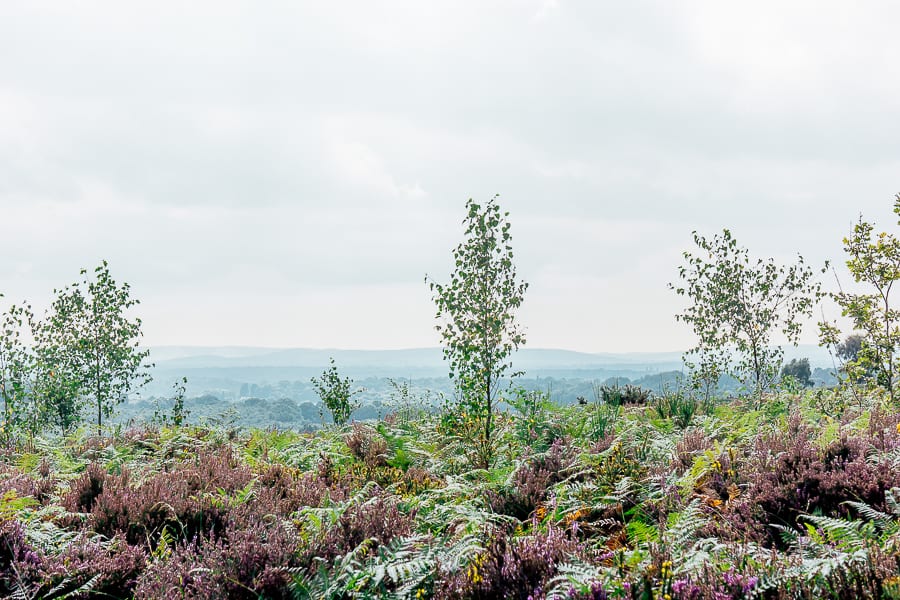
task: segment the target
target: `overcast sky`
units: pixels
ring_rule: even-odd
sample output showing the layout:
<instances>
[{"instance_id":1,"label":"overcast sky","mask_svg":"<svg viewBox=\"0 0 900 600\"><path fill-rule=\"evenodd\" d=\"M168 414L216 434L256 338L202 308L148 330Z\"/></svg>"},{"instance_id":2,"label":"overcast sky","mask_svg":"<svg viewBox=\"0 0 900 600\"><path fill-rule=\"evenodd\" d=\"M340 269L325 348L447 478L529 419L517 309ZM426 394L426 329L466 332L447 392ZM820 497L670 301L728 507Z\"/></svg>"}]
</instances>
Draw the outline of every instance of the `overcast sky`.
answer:
<instances>
[{"instance_id":1,"label":"overcast sky","mask_svg":"<svg viewBox=\"0 0 900 600\"><path fill-rule=\"evenodd\" d=\"M0 2L0 293L46 306L53 291L107 258L114 277L132 283L148 344L236 345L372 348L435 346L434 309L423 276L448 279L451 249L461 240L465 200L498 194L510 215L518 272L530 285L520 316L530 346L592 351L678 351L693 344L691 333L672 318L682 304L668 288L695 229L710 236L725 226L754 254L788 260L801 252L811 263L841 259L841 240L861 213L884 228L897 228L890 209L900 185L900 8L896 2L573 1L557 0L358 2L108 2Z\"/></svg>"}]
</instances>

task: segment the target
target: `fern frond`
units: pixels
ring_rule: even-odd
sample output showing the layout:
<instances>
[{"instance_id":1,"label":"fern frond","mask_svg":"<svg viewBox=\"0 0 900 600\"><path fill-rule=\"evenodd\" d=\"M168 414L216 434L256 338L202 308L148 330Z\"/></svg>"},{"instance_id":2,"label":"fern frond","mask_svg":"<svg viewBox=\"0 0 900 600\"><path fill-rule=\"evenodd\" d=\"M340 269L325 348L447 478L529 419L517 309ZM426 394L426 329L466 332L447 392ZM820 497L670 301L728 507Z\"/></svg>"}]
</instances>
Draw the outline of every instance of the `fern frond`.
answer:
<instances>
[{"instance_id":1,"label":"fern frond","mask_svg":"<svg viewBox=\"0 0 900 600\"><path fill-rule=\"evenodd\" d=\"M796 529L779 524L775 524L773 523L768 526L777 530L784 544L789 547L794 548L798 545L800 534Z\"/></svg>"},{"instance_id":2,"label":"fern frond","mask_svg":"<svg viewBox=\"0 0 900 600\"><path fill-rule=\"evenodd\" d=\"M67 590L74 582L71 578L67 577L40 597L51 598L61 600L65 600L69 598L82 597L90 597L93 590L100 581L101 575L92 576L88 581L73 589Z\"/></svg>"},{"instance_id":3,"label":"fern frond","mask_svg":"<svg viewBox=\"0 0 900 600\"><path fill-rule=\"evenodd\" d=\"M880 531L884 531L892 525L893 521L890 515L875 509L863 502L847 501L843 503L853 508L862 516L874 525Z\"/></svg>"},{"instance_id":4,"label":"fern frond","mask_svg":"<svg viewBox=\"0 0 900 600\"><path fill-rule=\"evenodd\" d=\"M885 497L886 503L892 514L896 517L900 517L900 502L898 502L897 497L900 492L900 488L892 488L885 492Z\"/></svg>"},{"instance_id":5,"label":"fern frond","mask_svg":"<svg viewBox=\"0 0 900 600\"><path fill-rule=\"evenodd\" d=\"M864 523L860 521L813 515L803 515L799 518L810 523L823 532L825 541L836 544L840 548L844 549L848 548L857 549L863 546L866 540L863 530Z\"/></svg>"},{"instance_id":6,"label":"fern frond","mask_svg":"<svg viewBox=\"0 0 900 600\"><path fill-rule=\"evenodd\" d=\"M547 600L562 600L570 597L569 590L574 587L578 592L587 593L592 585L605 579L603 568L579 561L560 564L557 568L557 574L548 583Z\"/></svg>"},{"instance_id":7,"label":"fern frond","mask_svg":"<svg viewBox=\"0 0 900 600\"><path fill-rule=\"evenodd\" d=\"M695 533L707 524L708 520L702 512L700 508L700 498L695 498L685 509L680 512L670 516L668 526L664 534L664 539L669 542L674 549L679 550L686 550Z\"/></svg>"}]
</instances>

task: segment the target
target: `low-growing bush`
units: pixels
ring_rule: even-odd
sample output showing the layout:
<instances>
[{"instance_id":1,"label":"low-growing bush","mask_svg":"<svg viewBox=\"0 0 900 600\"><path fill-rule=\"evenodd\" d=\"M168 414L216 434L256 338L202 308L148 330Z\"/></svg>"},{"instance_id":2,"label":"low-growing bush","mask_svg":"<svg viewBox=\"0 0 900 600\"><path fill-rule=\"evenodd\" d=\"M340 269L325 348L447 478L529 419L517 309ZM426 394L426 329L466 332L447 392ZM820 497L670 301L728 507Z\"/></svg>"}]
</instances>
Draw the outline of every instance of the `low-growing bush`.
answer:
<instances>
[{"instance_id":1,"label":"low-growing bush","mask_svg":"<svg viewBox=\"0 0 900 600\"><path fill-rule=\"evenodd\" d=\"M108 537L121 535L131 544L149 544L152 548L165 528L180 538L190 538L195 535L222 528L227 517L228 507L222 504L222 498L245 489L250 485L253 475L248 466L239 463L229 450L216 453L201 453L192 460L172 465L170 470L157 472L147 477L144 481L134 482L130 470L123 467L118 475L110 475L96 463L90 465L84 474L74 481L68 492L63 497L63 505L72 512L88 513L87 526L93 531Z\"/></svg>"},{"instance_id":2,"label":"low-growing bush","mask_svg":"<svg viewBox=\"0 0 900 600\"><path fill-rule=\"evenodd\" d=\"M372 541L368 552L362 556L370 555L380 546L386 545L396 538L409 535L414 531L415 510L402 511L399 499L376 489L370 497L351 500L334 521L324 523L309 535L308 541L301 553L302 563L306 565L311 573L318 568L321 562L328 563L337 556L344 555L356 549L365 541Z\"/></svg>"},{"instance_id":3,"label":"low-growing bush","mask_svg":"<svg viewBox=\"0 0 900 600\"><path fill-rule=\"evenodd\" d=\"M167 557L156 562L144 572L137 584L134 595L136 600L177 599L192 600L228 598L239 600L253 600L264 598L275 600L290 598L291 570L301 567L298 550L300 543L295 530L278 521L268 522L257 515L239 524L232 524L218 534L196 537L178 544Z\"/></svg>"},{"instance_id":4,"label":"low-growing bush","mask_svg":"<svg viewBox=\"0 0 900 600\"><path fill-rule=\"evenodd\" d=\"M485 600L499 598L527 600L544 599L547 591L547 584L557 573L557 567L560 563L577 559L585 554L583 548L558 528L545 533L510 540L504 535L494 538L485 551L474 558L465 570L447 577L436 590L435 598L439 600Z\"/></svg>"},{"instance_id":5,"label":"low-growing bush","mask_svg":"<svg viewBox=\"0 0 900 600\"><path fill-rule=\"evenodd\" d=\"M797 520L800 515L814 513L836 517L845 517L851 515L846 501L862 502L880 511L888 510L885 501L885 491L900 485L900 473L891 462L871 462L867 457L872 445L866 437L845 435L823 449L814 443L813 432L794 415L787 431L758 436L750 458L748 478L750 484L741 499L742 506L735 519L743 530L742 534L780 548L784 547L779 531L770 524L792 528L800 527Z\"/></svg>"},{"instance_id":6,"label":"low-growing bush","mask_svg":"<svg viewBox=\"0 0 900 600\"><path fill-rule=\"evenodd\" d=\"M51 590L54 598L90 599L97 598L129 598L138 578L146 567L147 553L140 547L126 543L122 538L115 537L108 541L82 536L58 555L45 560L38 585L30 591L34 597L46 597Z\"/></svg>"},{"instance_id":7,"label":"low-growing bush","mask_svg":"<svg viewBox=\"0 0 900 600\"><path fill-rule=\"evenodd\" d=\"M603 403L619 406L626 405L644 405L648 403L652 396L652 391L629 383L622 387L605 385L599 387L596 394Z\"/></svg>"},{"instance_id":8,"label":"low-growing bush","mask_svg":"<svg viewBox=\"0 0 900 600\"><path fill-rule=\"evenodd\" d=\"M511 485L498 491L488 491L487 495L490 508L498 513L514 517L520 520L526 520L546 498L549 487L565 478L574 461L571 447L564 440L558 439L551 446L547 452L532 457L523 463L513 474Z\"/></svg>"},{"instance_id":9,"label":"low-growing bush","mask_svg":"<svg viewBox=\"0 0 900 600\"><path fill-rule=\"evenodd\" d=\"M388 453L388 445L384 438L375 430L369 426L354 422L351 432L344 437L345 441L353 456L364 463L371 470L387 465Z\"/></svg>"},{"instance_id":10,"label":"low-growing bush","mask_svg":"<svg viewBox=\"0 0 900 600\"><path fill-rule=\"evenodd\" d=\"M699 412L701 403L695 398L679 390L680 391L669 391L654 399L653 403L653 407L657 416L662 419L671 419L679 428L684 429L690 425L695 414Z\"/></svg>"},{"instance_id":11,"label":"low-growing bush","mask_svg":"<svg viewBox=\"0 0 900 600\"><path fill-rule=\"evenodd\" d=\"M5 597L12 597L13 592L23 587L29 582L37 580L44 560L37 551L27 542L25 534L25 527L19 522L13 519L0 520L0 593Z\"/></svg>"}]
</instances>

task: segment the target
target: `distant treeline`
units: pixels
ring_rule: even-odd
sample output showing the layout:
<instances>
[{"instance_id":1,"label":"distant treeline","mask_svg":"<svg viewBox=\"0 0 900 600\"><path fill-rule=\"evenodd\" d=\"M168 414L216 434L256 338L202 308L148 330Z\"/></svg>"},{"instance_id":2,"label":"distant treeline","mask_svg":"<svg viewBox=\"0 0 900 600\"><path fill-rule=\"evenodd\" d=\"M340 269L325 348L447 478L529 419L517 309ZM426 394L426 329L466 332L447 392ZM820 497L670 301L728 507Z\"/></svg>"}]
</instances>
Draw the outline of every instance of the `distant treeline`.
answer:
<instances>
[{"instance_id":1,"label":"distant treeline","mask_svg":"<svg viewBox=\"0 0 900 600\"><path fill-rule=\"evenodd\" d=\"M331 421L328 411L324 410L307 380L269 383L239 383L236 392L225 390L225 394L209 391L186 399L185 405L190 413L188 421L192 423L229 424L233 426L288 429L303 431L316 429ZM546 392L556 404L571 405L583 398L587 401L596 401L600 386L638 386L656 393L677 389L683 383L684 373L673 370L639 377L613 376L604 379L541 377L516 379L516 385L530 391ZM383 418L396 409L399 401L392 379L372 377L357 382L362 391L362 404L351 417L357 421ZM452 394L452 386L448 378L405 379L412 391L410 400L425 410L437 409L442 398ZM174 400L167 397L150 397L121 404L115 421L122 424L148 422L157 413L170 411ZM814 368L810 379L815 387L829 387L838 383L831 369ZM719 393L737 395L740 391L740 383L732 377L722 377Z\"/></svg>"}]
</instances>

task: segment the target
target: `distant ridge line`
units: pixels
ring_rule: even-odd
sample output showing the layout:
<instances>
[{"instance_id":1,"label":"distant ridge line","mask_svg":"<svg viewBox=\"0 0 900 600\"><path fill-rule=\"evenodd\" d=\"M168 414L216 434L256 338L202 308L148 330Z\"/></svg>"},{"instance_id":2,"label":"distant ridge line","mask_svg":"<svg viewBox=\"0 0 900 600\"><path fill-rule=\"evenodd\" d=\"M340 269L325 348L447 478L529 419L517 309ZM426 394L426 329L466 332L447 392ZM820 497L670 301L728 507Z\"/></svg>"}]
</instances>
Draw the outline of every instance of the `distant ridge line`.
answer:
<instances>
[{"instance_id":1,"label":"distant ridge line","mask_svg":"<svg viewBox=\"0 0 900 600\"><path fill-rule=\"evenodd\" d=\"M386 350L323 348L275 348L248 346L151 346L151 359L161 368L269 367L323 367L333 356L339 367L373 368L386 367L439 368L443 366L443 355L440 347L411 348ZM667 370L679 369L682 363L682 352L613 352L592 353L561 349L543 348L523 348L514 355L513 361L517 369L595 369L613 366ZM804 345L797 348L785 347L785 359L808 357L812 366L831 366L830 357L824 349L811 345Z\"/></svg>"}]
</instances>

